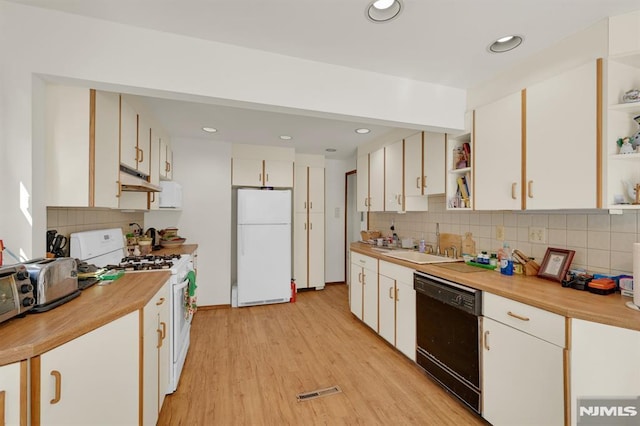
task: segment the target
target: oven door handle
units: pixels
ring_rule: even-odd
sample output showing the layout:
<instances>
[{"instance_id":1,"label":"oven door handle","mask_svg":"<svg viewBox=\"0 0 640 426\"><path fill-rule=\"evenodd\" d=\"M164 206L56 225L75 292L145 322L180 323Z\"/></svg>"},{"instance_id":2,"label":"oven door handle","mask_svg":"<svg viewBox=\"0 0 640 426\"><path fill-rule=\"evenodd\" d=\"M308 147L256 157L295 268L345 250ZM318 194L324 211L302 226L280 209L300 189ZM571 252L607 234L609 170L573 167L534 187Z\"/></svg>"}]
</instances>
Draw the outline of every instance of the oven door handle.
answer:
<instances>
[{"instance_id":1,"label":"oven door handle","mask_svg":"<svg viewBox=\"0 0 640 426\"><path fill-rule=\"evenodd\" d=\"M187 278L185 278L181 283L175 286L176 291L177 290L180 290L186 288L189 284L189 279Z\"/></svg>"}]
</instances>

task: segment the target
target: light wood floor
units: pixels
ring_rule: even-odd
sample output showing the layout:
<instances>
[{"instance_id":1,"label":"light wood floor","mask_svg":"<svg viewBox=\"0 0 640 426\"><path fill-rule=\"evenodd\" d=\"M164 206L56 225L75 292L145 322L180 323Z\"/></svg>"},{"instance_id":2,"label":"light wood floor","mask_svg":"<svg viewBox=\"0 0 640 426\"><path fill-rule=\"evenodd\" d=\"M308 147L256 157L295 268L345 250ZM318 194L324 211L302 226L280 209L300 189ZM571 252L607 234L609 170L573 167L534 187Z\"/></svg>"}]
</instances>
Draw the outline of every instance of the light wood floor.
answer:
<instances>
[{"instance_id":1,"label":"light wood floor","mask_svg":"<svg viewBox=\"0 0 640 426\"><path fill-rule=\"evenodd\" d=\"M427 377L418 367L394 349L349 313L347 285L330 285L321 291L299 292L297 302L255 307L202 310L196 313L191 330L191 346L177 391L165 399L158 425L281 425L285 424L442 425L487 424ZM296 394L329 387L335 384L343 390L339 393L297 403Z\"/></svg>"}]
</instances>

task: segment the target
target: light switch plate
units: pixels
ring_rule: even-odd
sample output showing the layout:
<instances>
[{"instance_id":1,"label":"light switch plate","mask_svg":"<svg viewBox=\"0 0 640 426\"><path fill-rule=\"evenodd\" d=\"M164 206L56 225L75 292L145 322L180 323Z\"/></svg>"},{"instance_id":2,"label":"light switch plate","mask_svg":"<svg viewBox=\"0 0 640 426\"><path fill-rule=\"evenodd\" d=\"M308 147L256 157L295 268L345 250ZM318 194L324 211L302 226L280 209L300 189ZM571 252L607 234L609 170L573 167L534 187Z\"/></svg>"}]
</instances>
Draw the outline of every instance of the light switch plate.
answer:
<instances>
[{"instance_id":1,"label":"light switch plate","mask_svg":"<svg viewBox=\"0 0 640 426\"><path fill-rule=\"evenodd\" d=\"M538 227L529 227L529 242L534 243L540 243L544 244L547 243L547 232L546 228Z\"/></svg>"},{"instance_id":2,"label":"light switch plate","mask_svg":"<svg viewBox=\"0 0 640 426\"><path fill-rule=\"evenodd\" d=\"M500 241L504 241L505 237L504 233L505 233L503 225L497 225L495 231L495 236L496 240Z\"/></svg>"}]
</instances>

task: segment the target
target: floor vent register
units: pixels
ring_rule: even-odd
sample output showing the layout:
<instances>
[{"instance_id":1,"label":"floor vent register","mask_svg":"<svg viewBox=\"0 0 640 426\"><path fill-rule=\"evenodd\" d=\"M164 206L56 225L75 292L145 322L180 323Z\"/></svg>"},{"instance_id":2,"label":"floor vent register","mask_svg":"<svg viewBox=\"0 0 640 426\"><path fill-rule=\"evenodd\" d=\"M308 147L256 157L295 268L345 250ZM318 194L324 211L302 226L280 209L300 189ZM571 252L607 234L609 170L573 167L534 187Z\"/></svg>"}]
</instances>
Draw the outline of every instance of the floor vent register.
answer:
<instances>
[{"instance_id":1,"label":"floor vent register","mask_svg":"<svg viewBox=\"0 0 640 426\"><path fill-rule=\"evenodd\" d=\"M297 402L305 401L342 392L338 386L333 386L328 388L302 393L297 395Z\"/></svg>"}]
</instances>

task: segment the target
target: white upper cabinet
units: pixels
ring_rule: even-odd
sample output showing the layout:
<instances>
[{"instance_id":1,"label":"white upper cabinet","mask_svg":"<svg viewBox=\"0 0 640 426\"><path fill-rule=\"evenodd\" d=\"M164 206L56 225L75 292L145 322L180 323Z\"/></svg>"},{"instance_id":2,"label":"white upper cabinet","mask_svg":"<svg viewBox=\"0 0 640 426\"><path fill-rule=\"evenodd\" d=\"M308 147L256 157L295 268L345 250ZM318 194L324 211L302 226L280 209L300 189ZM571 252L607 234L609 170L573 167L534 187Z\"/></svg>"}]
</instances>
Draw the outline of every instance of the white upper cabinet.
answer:
<instances>
[{"instance_id":1,"label":"white upper cabinet","mask_svg":"<svg viewBox=\"0 0 640 426\"><path fill-rule=\"evenodd\" d=\"M475 187L475 210L520 210L522 201L521 167L522 161L522 92L518 92L476 109L475 114L475 134L474 143L475 161L474 165Z\"/></svg>"},{"instance_id":2,"label":"white upper cabinet","mask_svg":"<svg viewBox=\"0 0 640 426\"><path fill-rule=\"evenodd\" d=\"M138 133L137 148L138 156L137 169L142 173L146 175L150 175L150 166L151 136L151 127L146 117L140 114L138 120Z\"/></svg>"},{"instance_id":3,"label":"white upper cabinet","mask_svg":"<svg viewBox=\"0 0 640 426\"><path fill-rule=\"evenodd\" d=\"M282 160L264 160L264 186L277 187L293 187L293 162Z\"/></svg>"},{"instance_id":4,"label":"white upper cabinet","mask_svg":"<svg viewBox=\"0 0 640 426\"><path fill-rule=\"evenodd\" d=\"M444 133L423 132L423 143L424 149L422 185L423 195L441 194L445 192L445 158L446 136Z\"/></svg>"},{"instance_id":5,"label":"white upper cabinet","mask_svg":"<svg viewBox=\"0 0 640 426\"><path fill-rule=\"evenodd\" d=\"M247 186L258 187L263 186L263 160L255 159L233 158L232 177L232 185L237 186Z\"/></svg>"},{"instance_id":6,"label":"white upper cabinet","mask_svg":"<svg viewBox=\"0 0 640 426\"><path fill-rule=\"evenodd\" d=\"M526 209L566 209L597 208L601 181L599 174L602 165L598 163L600 158L601 138L599 132L602 117L599 113L601 100L598 89L601 79L601 60L590 62L527 88L526 93L526 196L524 201Z\"/></svg>"},{"instance_id":7,"label":"white upper cabinet","mask_svg":"<svg viewBox=\"0 0 640 426\"><path fill-rule=\"evenodd\" d=\"M403 169L403 141L401 140L384 148L384 186L385 192L384 211L404 211Z\"/></svg>"},{"instance_id":8,"label":"white upper cabinet","mask_svg":"<svg viewBox=\"0 0 640 426\"><path fill-rule=\"evenodd\" d=\"M445 155L446 135L442 133L421 132L404 139L404 207L406 211L428 211L428 195L444 193L445 189Z\"/></svg>"},{"instance_id":9,"label":"white upper cabinet","mask_svg":"<svg viewBox=\"0 0 640 426\"><path fill-rule=\"evenodd\" d=\"M138 117L136 111L126 99L125 97L121 96L120 119L120 163L134 170L137 169L139 156L137 144L138 133L137 126Z\"/></svg>"},{"instance_id":10,"label":"white upper cabinet","mask_svg":"<svg viewBox=\"0 0 640 426\"><path fill-rule=\"evenodd\" d=\"M252 145L234 144L232 147L232 186L292 188L294 185L294 158L295 154L293 148L282 148Z\"/></svg>"},{"instance_id":11,"label":"white upper cabinet","mask_svg":"<svg viewBox=\"0 0 640 426\"><path fill-rule=\"evenodd\" d=\"M173 154L171 146L169 139L166 135L161 134L159 138L159 167L160 179L165 180L172 180L173 174Z\"/></svg>"},{"instance_id":12,"label":"white upper cabinet","mask_svg":"<svg viewBox=\"0 0 640 426\"><path fill-rule=\"evenodd\" d=\"M357 157L357 172L356 176L357 184L356 182L357 190L356 188L357 196L357 210L363 212L369 210L369 154L365 154Z\"/></svg>"},{"instance_id":13,"label":"white upper cabinet","mask_svg":"<svg viewBox=\"0 0 640 426\"><path fill-rule=\"evenodd\" d=\"M385 151L383 147L369 154L369 211L384 211L384 161Z\"/></svg>"},{"instance_id":14,"label":"white upper cabinet","mask_svg":"<svg viewBox=\"0 0 640 426\"><path fill-rule=\"evenodd\" d=\"M405 197L414 197L423 195L423 181L424 177L423 168L424 164L423 153L423 133L418 133L404 139L404 193Z\"/></svg>"}]
</instances>

